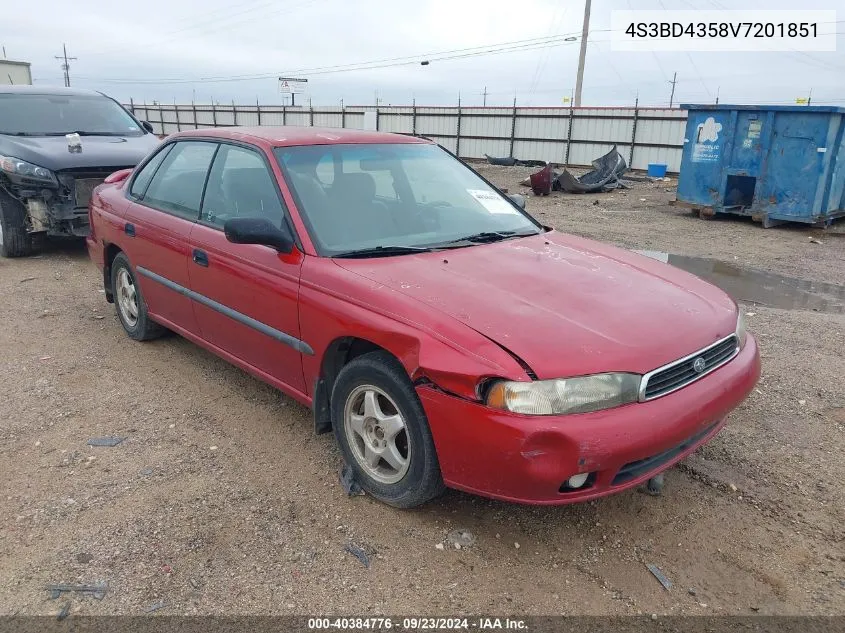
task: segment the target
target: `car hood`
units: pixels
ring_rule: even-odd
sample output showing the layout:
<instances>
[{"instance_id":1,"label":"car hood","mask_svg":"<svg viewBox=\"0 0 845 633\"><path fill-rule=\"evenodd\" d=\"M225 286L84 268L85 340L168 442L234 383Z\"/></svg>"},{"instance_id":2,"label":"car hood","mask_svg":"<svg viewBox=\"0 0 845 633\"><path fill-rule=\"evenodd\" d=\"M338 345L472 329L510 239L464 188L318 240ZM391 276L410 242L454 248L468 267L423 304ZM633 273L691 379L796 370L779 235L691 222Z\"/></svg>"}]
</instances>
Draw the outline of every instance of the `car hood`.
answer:
<instances>
[{"instance_id":1,"label":"car hood","mask_svg":"<svg viewBox=\"0 0 845 633\"><path fill-rule=\"evenodd\" d=\"M97 136L81 136L82 152L69 153L67 140L64 136L52 137L21 137L0 135L0 154L12 156L55 171L74 168L115 167L135 166L161 142L153 133L135 137Z\"/></svg>"},{"instance_id":2,"label":"car hood","mask_svg":"<svg viewBox=\"0 0 845 633\"><path fill-rule=\"evenodd\" d=\"M722 291L687 272L622 249L553 231L541 235L453 250L385 258L333 260L341 267L448 314L522 359L540 379L616 371L644 373L705 347L735 331L737 314L735 302Z\"/></svg>"}]
</instances>

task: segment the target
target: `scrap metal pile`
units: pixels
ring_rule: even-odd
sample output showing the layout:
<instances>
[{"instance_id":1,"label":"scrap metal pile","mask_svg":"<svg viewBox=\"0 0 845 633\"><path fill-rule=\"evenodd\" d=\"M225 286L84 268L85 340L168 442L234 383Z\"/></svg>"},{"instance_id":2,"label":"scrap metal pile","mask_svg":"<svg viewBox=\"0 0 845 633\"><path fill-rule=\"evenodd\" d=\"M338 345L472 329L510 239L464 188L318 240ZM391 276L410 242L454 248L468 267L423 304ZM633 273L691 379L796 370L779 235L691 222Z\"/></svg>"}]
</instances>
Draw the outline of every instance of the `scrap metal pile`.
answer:
<instances>
[{"instance_id":1,"label":"scrap metal pile","mask_svg":"<svg viewBox=\"0 0 845 633\"><path fill-rule=\"evenodd\" d=\"M536 195L547 195L553 190L574 193L597 193L627 186L620 180L629 167L615 145L608 153L592 161L592 170L579 177L575 176L565 168L560 172L554 169L552 163L539 163L545 166L524 180L520 183L525 186L531 186ZM538 161L522 161L512 157L504 158L496 158L485 155L489 164L510 166L536 164Z\"/></svg>"}]
</instances>

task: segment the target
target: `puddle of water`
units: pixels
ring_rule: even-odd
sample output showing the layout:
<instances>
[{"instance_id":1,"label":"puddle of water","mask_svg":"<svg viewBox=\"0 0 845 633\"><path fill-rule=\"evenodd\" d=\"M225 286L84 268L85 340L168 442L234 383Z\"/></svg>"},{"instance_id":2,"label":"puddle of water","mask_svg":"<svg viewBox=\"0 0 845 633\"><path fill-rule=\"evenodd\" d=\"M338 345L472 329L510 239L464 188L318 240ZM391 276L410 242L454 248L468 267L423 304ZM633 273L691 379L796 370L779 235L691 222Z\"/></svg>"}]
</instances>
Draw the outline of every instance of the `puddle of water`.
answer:
<instances>
[{"instance_id":1,"label":"puddle of water","mask_svg":"<svg viewBox=\"0 0 845 633\"><path fill-rule=\"evenodd\" d=\"M702 278L724 290L737 301L759 304L776 308L792 310L809 310L827 313L845 314L845 286L829 283L809 281L768 272L744 268L727 262L706 258L675 255L657 251L635 250L640 254L675 266Z\"/></svg>"}]
</instances>

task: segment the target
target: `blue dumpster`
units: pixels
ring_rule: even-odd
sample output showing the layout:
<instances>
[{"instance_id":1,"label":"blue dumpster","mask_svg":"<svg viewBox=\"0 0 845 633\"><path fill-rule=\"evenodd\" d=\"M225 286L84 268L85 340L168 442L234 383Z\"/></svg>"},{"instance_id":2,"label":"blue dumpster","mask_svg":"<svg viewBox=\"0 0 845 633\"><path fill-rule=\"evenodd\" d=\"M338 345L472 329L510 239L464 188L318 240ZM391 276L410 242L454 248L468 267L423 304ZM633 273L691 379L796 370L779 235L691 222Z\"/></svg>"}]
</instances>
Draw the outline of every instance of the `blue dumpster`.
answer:
<instances>
[{"instance_id":1,"label":"blue dumpster","mask_svg":"<svg viewBox=\"0 0 845 633\"><path fill-rule=\"evenodd\" d=\"M820 106L687 105L682 105L688 112L676 203L700 209L703 218L718 212L748 215L768 227L788 221L827 225L834 218L845 215L845 108Z\"/></svg>"}]
</instances>

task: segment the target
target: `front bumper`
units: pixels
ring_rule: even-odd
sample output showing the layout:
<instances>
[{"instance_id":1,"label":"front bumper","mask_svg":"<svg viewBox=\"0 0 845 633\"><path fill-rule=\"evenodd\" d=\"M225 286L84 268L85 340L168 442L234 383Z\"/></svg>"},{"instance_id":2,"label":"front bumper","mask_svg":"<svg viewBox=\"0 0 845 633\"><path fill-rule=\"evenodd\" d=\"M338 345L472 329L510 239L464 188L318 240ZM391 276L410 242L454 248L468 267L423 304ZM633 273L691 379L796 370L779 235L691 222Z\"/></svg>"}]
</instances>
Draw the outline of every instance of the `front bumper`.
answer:
<instances>
[{"instance_id":1,"label":"front bumper","mask_svg":"<svg viewBox=\"0 0 845 633\"><path fill-rule=\"evenodd\" d=\"M760 377L760 360L756 339L749 335L746 345L733 360L705 377L671 394L647 402L631 404L605 411L565 416L527 416L497 411L425 386L417 388L430 425L445 483L450 487L501 500L537 504L563 504L593 499L635 486L671 466L712 438L725 424L727 415L747 397ZM578 473L592 473L586 485L576 490L561 490L565 480Z\"/></svg>"}]
</instances>

